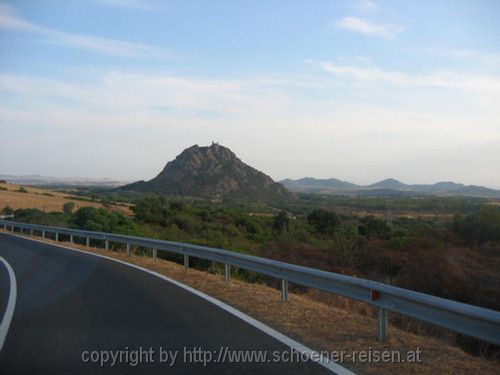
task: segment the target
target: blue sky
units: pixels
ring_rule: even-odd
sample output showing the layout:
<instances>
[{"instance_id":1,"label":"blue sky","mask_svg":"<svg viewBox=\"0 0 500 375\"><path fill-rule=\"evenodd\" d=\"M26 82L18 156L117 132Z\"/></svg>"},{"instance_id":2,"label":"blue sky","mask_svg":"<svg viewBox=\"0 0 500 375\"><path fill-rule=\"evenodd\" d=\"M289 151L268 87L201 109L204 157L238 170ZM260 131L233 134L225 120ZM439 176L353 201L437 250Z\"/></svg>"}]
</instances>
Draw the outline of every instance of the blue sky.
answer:
<instances>
[{"instance_id":1,"label":"blue sky","mask_svg":"<svg viewBox=\"0 0 500 375\"><path fill-rule=\"evenodd\" d=\"M430 183L445 179L500 188L500 1L487 1L195 1L113 0L63 1L0 1L0 174L38 174L54 176L110 177L126 180L149 179L159 172L165 163L191 144L207 145L214 139L231 148L241 159L277 179L310 176L321 178L334 177L359 183L370 183L390 176L411 183Z\"/></svg>"}]
</instances>

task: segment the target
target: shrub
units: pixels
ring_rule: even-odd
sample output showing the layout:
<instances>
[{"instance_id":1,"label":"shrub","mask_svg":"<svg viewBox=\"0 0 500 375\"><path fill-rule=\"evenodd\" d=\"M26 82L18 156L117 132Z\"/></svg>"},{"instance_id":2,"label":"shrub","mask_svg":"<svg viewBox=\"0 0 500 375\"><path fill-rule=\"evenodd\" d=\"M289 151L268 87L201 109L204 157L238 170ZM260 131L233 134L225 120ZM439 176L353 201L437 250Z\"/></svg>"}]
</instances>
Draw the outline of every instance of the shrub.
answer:
<instances>
[{"instance_id":1,"label":"shrub","mask_svg":"<svg viewBox=\"0 0 500 375\"><path fill-rule=\"evenodd\" d=\"M290 228L290 219L288 216L285 211L280 211L280 213L275 216L273 222L273 229L274 229L279 232L285 232L289 230Z\"/></svg>"},{"instance_id":2,"label":"shrub","mask_svg":"<svg viewBox=\"0 0 500 375\"><path fill-rule=\"evenodd\" d=\"M359 234L367 238L373 238L388 239L391 233L391 229L384 220L379 219L373 216L366 216L360 220L360 224L358 228Z\"/></svg>"},{"instance_id":3,"label":"shrub","mask_svg":"<svg viewBox=\"0 0 500 375\"><path fill-rule=\"evenodd\" d=\"M487 241L500 241L500 209L495 207L484 207L469 215L457 215L454 217L453 228L456 233L465 240L471 243L477 242L481 244Z\"/></svg>"},{"instance_id":4,"label":"shrub","mask_svg":"<svg viewBox=\"0 0 500 375\"><path fill-rule=\"evenodd\" d=\"M307 216L307 221L310 225L314 227L317 232L324 235L333 235L336 229L340 224L340 219L334 212L321 209L316 209Z\"/></svg>"},{"instance_id":5,"label":"shrub","mask_svg":"<svg viewBox=\"0 0 500 375\"><path fill-rule=\"evenodd\" d=\"M12 215L14 214L14 210L10 207L9 206L5 206L0 212L0 214L5 215Z\"/></svg>"},{"instance_id":6,"label":"shrub","mask_svg":"<svg viewBox=\"0 0 500 375\"><path fill-rule=\"evenodd\" d=\"M67 226L67 221L65 216L61 212L57 212L47 213L38 209L19 209L14 212L14 219L17 221L38 224L56 226Z\"/></svg>"},{"instance_id":7,"label":"shrub","mask_svg":"<svg viewBox=\"0 0 500 375\"><path fill-rule=\"evenodd\" d=\"M120 213L116 212L110 212L103 208L84 207L77 210L73 216L72 224L81 229L87 230L109 232L135 235L140 234L136 224L131 219Z\"/></svg>"},{"instance_id":8,"label":"shrub","mask_svg":"<svg viewBox=\"0 0 500 375\"><path fill-rule=\"evenodd\" d=\"M64 214L69 215L71 215L75 207L75 203L73 202L68 202L63 204L63 210Z\"/></svg>"}]
</instances>

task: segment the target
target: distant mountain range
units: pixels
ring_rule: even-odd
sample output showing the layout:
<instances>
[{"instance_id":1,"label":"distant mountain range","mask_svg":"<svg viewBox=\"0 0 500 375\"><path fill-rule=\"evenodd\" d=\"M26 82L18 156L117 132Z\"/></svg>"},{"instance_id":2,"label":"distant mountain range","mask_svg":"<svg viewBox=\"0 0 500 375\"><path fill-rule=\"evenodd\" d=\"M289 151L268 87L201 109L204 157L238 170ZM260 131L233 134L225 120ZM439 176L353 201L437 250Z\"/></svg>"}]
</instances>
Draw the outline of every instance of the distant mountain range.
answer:
<instances>
[{"instance_id":1,"label":"distant mountain range","mask_svg":"<svg viewBox=\"0 0 500 375\"><path fill-rule=\"evenodd\" d=\"M168 162L162 171L154 178L148 181L140 181L120 187L118 190L126 191L149 192L159 194L168 194L217 199L228 198L228 197L248 200L255 202L272 203L296 198L284 186L274 181L268 176L241 161L230 149L213 142L212 146L202 147L195 145L186 149L172 161Z\"/></svg>"},{"instance_id":2,"label":"distant mountain range","mask_svg":"<svg viewBox=\"0 0 500 375\"><path fill-rule=\"evenodd\" d=\"M419 184L411 185L403 183L395 179L389 178L370 185L358 185L333 178L327 179L318 179L308 177L299 179L287 179L280 181L286 188L293 192L299 192L325 194L354 195L363 196L406 196L425 195L448 196L462 196L492 198L500 198L500 190L495 190L479 186L471 185L467 186L463 184L452 182L440 182L433 184Z\"/></svg>"},{"instance_id":3,"label":"distant mountain range","mask_svg":"<svg viewBox=\"0 0 500 375\"><path fill-rule=\"evenodd\" d=\"M80 186L90 186L113 187L120 186L126 183L126 181L121 181L109 179L82 178L78 177L72 178L55 177L36 175L22 175L18 176L14 175L6 175L0 174L0 180L15 184L39 186L39 185Z\"/></svg>"},{"instance_id":4,"label":"distant mountain range","mask_svg":"<svg viewBox=\"0 0 500 375\"><path fill-rule=\"evenodd\" d=\"M148 181L139 181L129 184L125 182L108 179L74 178L51 177L36 175L27 175L17 176L0 174L0 179L12 183L27 185L76 186L98 186L123 191L147 192L216 199L231 197L257 202L270 203L282 202L296 199L295 193L299 192L308 193L359 196L393 197L430 195L441 196L461 196L491 198L500 198L500 191L480 186L466 185L449 181L432 184L407 184L392 178L386 179L370 185L359 185L333 178L327 179L317 179L309 177L298 179L286 179L276 183L270 177L241 161L230 149L215 143L210 146L202 147L195 145L186 149L173 160L167 163L163 170L154 178Z\"/></svg>"}]
</instances>

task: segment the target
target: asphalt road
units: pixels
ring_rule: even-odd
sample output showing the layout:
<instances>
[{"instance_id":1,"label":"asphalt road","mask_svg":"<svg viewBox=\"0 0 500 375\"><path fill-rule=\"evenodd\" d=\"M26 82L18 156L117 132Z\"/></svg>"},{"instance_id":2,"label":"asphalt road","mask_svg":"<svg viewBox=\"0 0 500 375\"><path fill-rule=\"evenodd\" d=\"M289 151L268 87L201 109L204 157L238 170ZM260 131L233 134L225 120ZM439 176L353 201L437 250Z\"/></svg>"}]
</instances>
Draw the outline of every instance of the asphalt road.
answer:
<instances>
[{"instance_id":1,"label":"asphalt road","mask_svg":"<svg viewBox=\"0 0 500 375\"><path fill-rule=\"evenodd\" d=\"M271 363L277 355L288 355L290 348L240 319L190 292L148 273L105 259L0 233L0 254L13 268L17 282L17 299L13 318L0 355L0 374L14 374L145 373L173 374L178 373L256 373L289 374L328 373L326 369L312 362L285 362ZM267 351L266 363L231 363L228 356L237 351L253 351ZM2 319L9 293L9 278L4 265L0 261L0 319ZM220 362L206 363L211 358ZM101 367L101 360L108 360Z\"/></svg>"}]
</instances>

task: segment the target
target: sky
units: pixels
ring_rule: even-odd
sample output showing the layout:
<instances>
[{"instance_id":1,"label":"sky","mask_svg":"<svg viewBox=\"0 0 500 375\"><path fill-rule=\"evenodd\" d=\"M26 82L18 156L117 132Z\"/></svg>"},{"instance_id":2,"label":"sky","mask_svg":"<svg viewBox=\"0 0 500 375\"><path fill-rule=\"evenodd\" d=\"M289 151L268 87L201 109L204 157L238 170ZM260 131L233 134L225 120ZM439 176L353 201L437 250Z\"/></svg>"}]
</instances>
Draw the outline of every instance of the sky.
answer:
<instances>
[{"instance_id":1,"label":"sky","mask_svg":"<svg viewBox=\"0 0 500 375\"><path fill-rule=\"evenodd\" d=\"M245 162L276 179L305 177L336 178L366 185L391 176L408 183L458 182L500 188L500 1L458 0L411 1L341 0L164 1L156 0L58 0L0 1L0 174L108 178L130 181L155 177L167 162L192 144L208 145L214 140L231 149Z\"/></svg>"}]
</instances>

